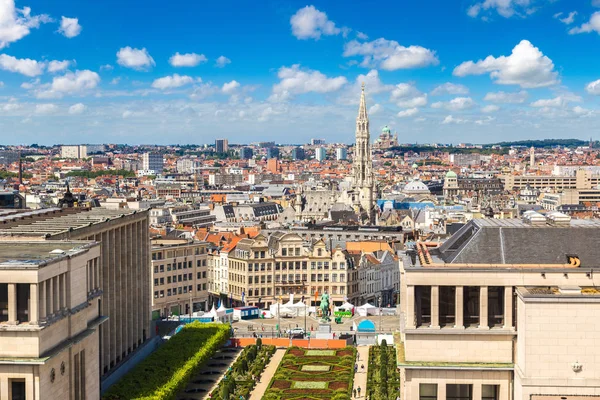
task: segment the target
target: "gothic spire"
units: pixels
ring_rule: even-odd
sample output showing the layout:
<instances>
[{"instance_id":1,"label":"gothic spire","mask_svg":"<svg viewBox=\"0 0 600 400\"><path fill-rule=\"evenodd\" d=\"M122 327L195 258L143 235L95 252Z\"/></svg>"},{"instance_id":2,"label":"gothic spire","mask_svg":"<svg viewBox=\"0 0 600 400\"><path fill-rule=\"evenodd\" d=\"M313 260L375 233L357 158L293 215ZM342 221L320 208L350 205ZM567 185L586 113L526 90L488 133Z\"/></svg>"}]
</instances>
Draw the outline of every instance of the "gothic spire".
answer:
<instances>
[{"instance_id":1,"label":"gothic spire","mask_svg":"<svg viewBox=\"0 0 600 400\"><path fill-rule=\"evenodd\" d=\"M359 110L357 120L366 120L368 119L366 106L365 93L364 94L365 85L363 81L362 85L362 89L360 101Z\"/></svg>"}]
</instances>

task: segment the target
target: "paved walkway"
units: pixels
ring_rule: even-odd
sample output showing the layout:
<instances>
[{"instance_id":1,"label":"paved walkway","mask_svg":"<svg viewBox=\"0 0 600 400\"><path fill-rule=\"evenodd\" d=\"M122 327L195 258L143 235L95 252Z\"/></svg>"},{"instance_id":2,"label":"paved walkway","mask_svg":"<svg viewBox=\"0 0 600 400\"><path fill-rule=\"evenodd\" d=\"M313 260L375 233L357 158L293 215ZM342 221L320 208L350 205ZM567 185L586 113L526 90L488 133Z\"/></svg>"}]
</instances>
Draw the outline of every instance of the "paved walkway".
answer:
<instances>
[{"instance_id":1,"label":"paved walkway","mask_svg":"<svg viewBox=\"0 0 600 400\"><path fill-rule=\"evenodd\" d=\"M249 400L261 400L263 397L267 389L269 384L286 352L286 349L277 349L269 362L260 378L260 380L251 393Z\"/></svg>"},{"instance_id":2,"label":"paved walkway","mask_svg":"<svg viewBox=\"0 0 600 400\"><path fill-rule=\"evenodd\" d=\"M354 377L354 385L353 389L357 389L359 386L361 390L359 397L358 393L356 398L366 398L367 386L368 359L369 353L369 346L357 346L357 351L358 355L357 359L356 364L358 364L358 370ZM360 369L363 364L364 366L364 370Z\"/></svg>"}]
</instances>

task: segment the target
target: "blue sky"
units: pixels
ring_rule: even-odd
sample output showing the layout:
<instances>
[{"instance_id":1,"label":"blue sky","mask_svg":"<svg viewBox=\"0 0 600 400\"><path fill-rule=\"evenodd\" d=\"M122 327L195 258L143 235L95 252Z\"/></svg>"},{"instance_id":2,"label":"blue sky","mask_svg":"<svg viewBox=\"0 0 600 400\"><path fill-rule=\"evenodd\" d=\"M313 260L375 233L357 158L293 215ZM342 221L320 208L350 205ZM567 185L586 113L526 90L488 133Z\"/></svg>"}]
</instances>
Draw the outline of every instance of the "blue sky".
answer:
<instances>
[{"instance_id":1,"label":"blue sky","mask_svg":"<svg viewBox=\"0 0 600 400\"><path fill-rule=\"evenodd\" d=\"M373 137L386 124L398 133L400 142L486 143L494 141L557 137L598 138L600 79L600 0L524 0L316 1L312 2L224 0L219 2L132 0L125 1L0 0L0 144L111 143L211 143L218 137L228 137L233 144L272 139L279 143L303 143L316 136L331 142L352 143L361 82L365 82Z\"/></svg>"}]
</instances>

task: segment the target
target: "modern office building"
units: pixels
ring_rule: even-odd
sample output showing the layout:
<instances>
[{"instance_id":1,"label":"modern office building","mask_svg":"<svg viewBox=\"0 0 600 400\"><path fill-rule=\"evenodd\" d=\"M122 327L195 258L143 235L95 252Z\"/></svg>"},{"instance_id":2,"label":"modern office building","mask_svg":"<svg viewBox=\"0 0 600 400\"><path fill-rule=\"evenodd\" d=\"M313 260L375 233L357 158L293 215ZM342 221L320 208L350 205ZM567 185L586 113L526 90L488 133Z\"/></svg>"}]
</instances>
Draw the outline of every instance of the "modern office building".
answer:
<instances>
[{"instance_id":1,"label":"modern office building","mask_svg":"<svg viewBox=\"0 0 600 400\"><path fill-rule=\"evenodd\" d=\"M229 149L228 142L228 140L226 139L216 139L215 142L215 151L218 153L227 153Z\"/></svg>"},{"instance_id":2,"label":"modern office building","mask_svg":"<svg viewBox=\"0 0 600 400\"><path fill-rule=\"evenodd\" d=\"M401 265L401 356L398 361L401 375L401 398L406 399L445 399L550 400L594 398L600 393L600 360L597 355L600 314L600 292L594 281L600 258L600 222L593 220L572 220L564 214L550 212L545 216L529 210L521 220L480 219L469 222L440 247L431 250L418 241L414 250L408 253Z\"/></svg>"},{"instance_id":3,"label":"modern office building","mask_svg":"<svg viewBox=\"0 0 600 400\"><path fill-rule=\"evenodd\" d=\"M94 241L51 240L47 241L36 241L0 242L0 399L15 400L100 399L99 357L101 357L99 328L104 326L107 318L102 314L101 265L101 245Z\"/></svg>"},{"instance_id":4,"label":"modern office building","mask_svg":"<svg viewBox=\"0 0 600 400\"><path fill-rule=\"evenodd\" d=\"M88 155L100 153L105 151L105 145L94 145L88 144L86 145L65 145L61 146L61 157L66 158L79 159L88 157Z\"/></svg>"},{"instance_id":5,"label":"modern office building","mask_svg":"<svg viewBox=\"0 0 600 400\"><path fill-rule=\"evenodd\" d=\"M0 165L8 166L9 165L19 162L20 155L21 154L17 151L2 150L1 152L0 150Z\"/></svg>"},{"instance_id":6,"label":"modern office building","mask_svg":"<svg viewBox=\"0 0 600 400\"><path fill-rule=\"evenodd\" d=\"M159 153L153 152L148 152L143 154L142 159L142 169L146 171L153 171L157 174L161 174L163 171L163 155Z\"/></svg>"},{"instance_id":7,"label":"modern office building","mask_svg":"<svg viewBox=\"0 0 600 400\"><path fill-rule=\"evenodd\" d=\"M559 190L576 189L580 190L585 189L592 189L600 186L600 175L596 174L591 170L582 169L578 169L574 175L571 173L559 176L555 175L504 175L498 176L503 182L505 191L521 190L527 187L534 189L542 189Z\"/></svg>"},{"instance_id":8,"label":"modern office building","mask_svg":"<svg viewBox=\"0 0 600 400\"><path fill-rule=\"evenodd\" d=\"M83 240L99 242L101 254L99 263L100 273L100 289L103 291L99 314L108 317L109 321L100 326L100 351L85 357L99 357L99 371L103 375L118 366L123 360L151 337L150 324L151 301L149 219L148 210L129 210L125 209L111 210L100 208L85 209L73 208L52 208L32 211L25 210L21 212L4 216L0 230L0 242L8 241L55 240Z\"/></svg>"},{"instance_id":9,"label":"modern office building","mask_svg":"<svg viewBox=\"0 0 600 400\"><path fill-rule=\"evenodd\" d=\"M207 243L203 242L181 239L154 239L152 243L152 270L153 294L152 307L153 319L174 315L188 314L199 311L208 311Z\"/></svg>"},{"instance_id":10,"label":"modern office building","mask_svg":"<svg viewBox=\"0 0 600 400\"><path fill-rule=\"evenodd\" d=\"M347 149L342 147L336 149L336 159L339 161L343 160L347 160Z\"/></svg>"},{"instance_id":11,"label":"modern office building","mask_svg":"<svg viewBox=\"0 0 600 400\"><path fill-rule=\"evenodd\" d=\"M240 159L247 160L252 158L253 156L253 152L252 148L248 147L242 147L239 152Z\"/></svg>"},{"instance_id":12,"label":"modern office building","mask_svg":"<svg viewBox=\"0 0 600 400\"><path fill-rule=\"evenodd\" d=\"M315 159L319 161L322 161L326 159L327 155L326 149L321 147L315 150Z\"/></svg>"},{"instance_id":13,"label":"modern office building","mask_svg":"<svg viewBox=\"0 0 600 400\"><path fill-rule=\"evenodd\" d=\"M304 160L305 158L305 152L304 148L300 147L296 147L292 149L291 155L293 160Z\"/></svg>"},{"instance_id":14,"label":"modern office building","mask_svg":"<svg viewBox=\"0 0 600 400\"><path fill-rule=\"evenodd\" d=\"M326 143L325 139L318 139L315 138L311 139L311 145L315 146L316 145L322 145L326 144Z\"/></svg>"},{"instance_id":15,"label":"modern office building","mask_svg":"<svg viewBox=\"0 0 600 400\"><path fill-rule=\"evenodd\" d=\"M280 154L279 148L277 147L268 147L266 150L266 155L267 159L275 158L279 158Z\"/></svg>"}]
</instances>

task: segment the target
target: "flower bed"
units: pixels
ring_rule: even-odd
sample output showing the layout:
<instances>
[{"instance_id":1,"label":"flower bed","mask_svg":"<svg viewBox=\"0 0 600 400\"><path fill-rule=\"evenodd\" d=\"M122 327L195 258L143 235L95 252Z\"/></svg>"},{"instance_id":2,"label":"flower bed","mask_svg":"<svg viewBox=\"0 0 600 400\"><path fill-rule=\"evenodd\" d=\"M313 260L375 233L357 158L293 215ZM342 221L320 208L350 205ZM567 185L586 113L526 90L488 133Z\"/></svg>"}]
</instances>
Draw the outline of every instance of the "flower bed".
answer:
<instances>
[{"instance_id":1,"label":"flower bed","mask_svg":"<svg viewBox=\"0 0 600 400\"><path fill-rule=\"evenodd\" d=\"M386 342L382 341L382 346L372 346L369 350L369 364L367 382L367 392L370 400L395 400L399 393L399 374L397 370L396 355L396 349L392 346L387 346Z\"/></svg>"},{"instance_id":2,"label":"flower bed","mask_svg":"<svg viewBox=\"0 0 600 400\"><path fill-rule=\"evenodd\" d=\"M139 364L114 385L104 394L103 399L108 400L142 399L147 400L170 400L175 399L178 392L183 389L190 379L212 356L218 349L222 347L229 337L229 325L205 324L195 322L185 326L182 330Z\"/></svg>"},{"instance_id":3,"label":"flower bed","mask_svg":"<svg viewBox=\"0 0 600 400\"><path fill-rule=\"evenodd\" d=\"M216 400L227 399L231 396L238 400L242 395L245 399L249 399L250 395L265 367L276 350L275 346L269 346L258 343L255 345L251 345L246 347L219 383L216 389L213 391L211 399Z\"/></svg>"},{"instance_id":4,"label":"flower bed","mask_svg":"<svg viewBox=\"0 0 600 400\"><path fill-rule=\"evenodd\" d=\"M355 360L356 350L350 347L337 350L309 350L293 347L288 350L277 370L262 400L350 400L354 376L353 369Z\"/></svg>"}]
</instances>

